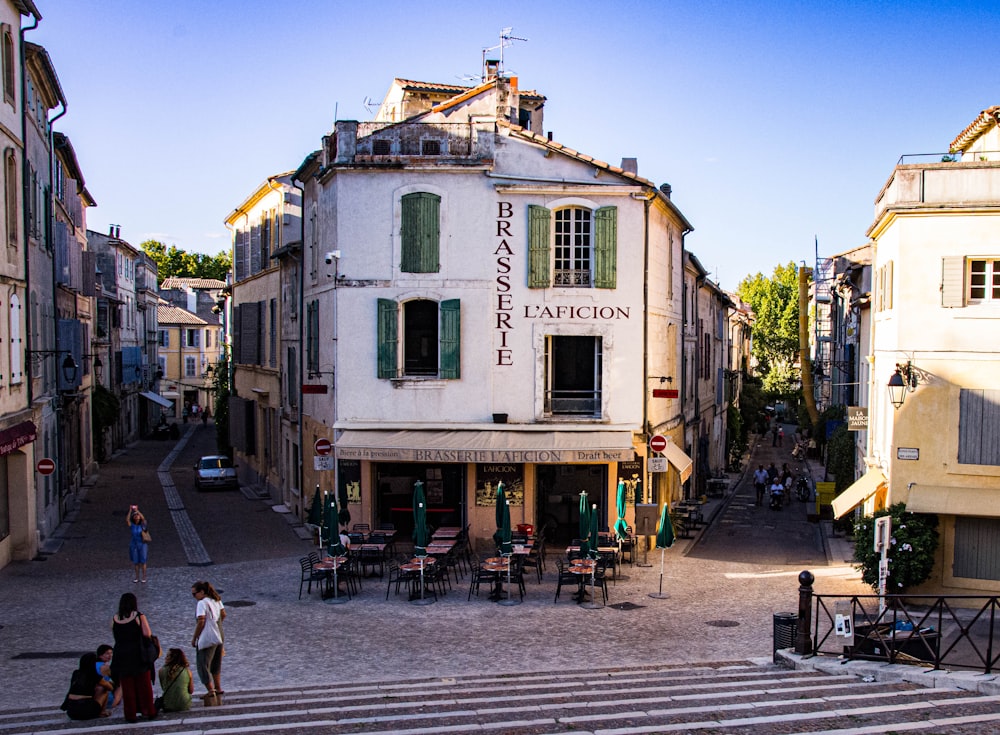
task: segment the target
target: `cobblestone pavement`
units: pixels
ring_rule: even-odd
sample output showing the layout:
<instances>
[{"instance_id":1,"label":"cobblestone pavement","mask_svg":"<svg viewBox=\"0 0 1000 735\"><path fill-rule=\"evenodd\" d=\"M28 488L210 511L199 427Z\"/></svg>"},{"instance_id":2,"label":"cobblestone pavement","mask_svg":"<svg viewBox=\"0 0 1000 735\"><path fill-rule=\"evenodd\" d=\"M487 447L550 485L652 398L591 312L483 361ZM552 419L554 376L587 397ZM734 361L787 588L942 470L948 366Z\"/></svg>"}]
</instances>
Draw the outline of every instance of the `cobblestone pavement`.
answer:
<instances>
[{"instance_id":1,"label":"cobblestone pavement","mask_svg":"<svg viewBox=\"0 0 1000 735\"><path fill-rule=\"evenodd\" d=\"M622 576L609 589L609 607L587 610L563 598L555 605L553 565L540 586L529 578L524 604L505 608L475 596L467 602L468 576L434 605L415 606L387 591L384 581L366 579L362 593L346 604L327 605L315 590L299 599L299 557L312 549L289 517L249 492L196 493L191 469L197 457L214 451L214 428L197 426L166 471L174 486L161 484L164 462L176 442L141 441L102 467L100 477L36 561L15 562L0 572L0 677L3 681L0 708L58 705L79 654L111 639L110 620L122 592L134 591L164 647L188 648L195 618L190 583L206 578L220 590L228 610L223 680L226 691L428 675L444 677L475 672L555 671L575 666L757 659L770 661L772 654L772 614L797 609L797 575L806 565L817 575L816 591L833 594L866 592L855 570L844 564L829 565L816 550L814 535L801 531L802 551L772 553L784 529L748 543L740 535L714 534L738 508L749 478L743 477L733 493L706 505L706 515L719 514L709 534L679 542L663 554L662 579L659 551L648 552L649 567L624 565ZM149 584L134 584L127 557L128 533L124 514L133 502L149 517L151 534ZM180 501L206 557L192 562L189 532L174 522ZM651 599L662 585L668 599ZM795 523L810 527L802 510Z\"/></svg>"}]
</instances>

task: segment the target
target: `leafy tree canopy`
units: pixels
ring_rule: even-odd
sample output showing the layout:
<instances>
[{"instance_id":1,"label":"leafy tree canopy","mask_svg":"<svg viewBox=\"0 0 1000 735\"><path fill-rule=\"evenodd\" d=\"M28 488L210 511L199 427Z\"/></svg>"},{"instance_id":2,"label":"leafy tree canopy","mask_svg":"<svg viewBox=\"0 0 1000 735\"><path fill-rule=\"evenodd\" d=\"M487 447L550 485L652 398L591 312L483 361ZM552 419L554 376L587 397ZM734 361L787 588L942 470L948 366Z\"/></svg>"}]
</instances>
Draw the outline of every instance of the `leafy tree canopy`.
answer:
<instances>
[{"instance_id":1,"label":"leafy tree canopy","mask_svg":"<svg viewBox=\"0 0 1000 735\"><path fill-rule=\"evenodd\" d=\"M229 253L225 251L213 256L199 253L189 253L172 245L168 248L163 242L148 239L140 244L140 248L156 263L158 270L158 283L162 284L163 280L170 277L205 278L226 281L226 275L231 269L231 258Z\"/></svg>"},{"instance_id":2,"label":"leafy tree canopy","mask_svg":"<svg viewBox=\"0 0 1000 735\"><path fill-rule=\"evenodd\" d=\"M785 265L777 265L770 279L759 272L744 279L737 288L737 293L742 300L752 307L754 314L752 354L757 364L757 371L762 377L765 392L777 395L788 395L795 391L798 377L793 368L799 349L798 321L799 317L798 298L798 275L794 261Z\"/></svg>"}]
</instances>

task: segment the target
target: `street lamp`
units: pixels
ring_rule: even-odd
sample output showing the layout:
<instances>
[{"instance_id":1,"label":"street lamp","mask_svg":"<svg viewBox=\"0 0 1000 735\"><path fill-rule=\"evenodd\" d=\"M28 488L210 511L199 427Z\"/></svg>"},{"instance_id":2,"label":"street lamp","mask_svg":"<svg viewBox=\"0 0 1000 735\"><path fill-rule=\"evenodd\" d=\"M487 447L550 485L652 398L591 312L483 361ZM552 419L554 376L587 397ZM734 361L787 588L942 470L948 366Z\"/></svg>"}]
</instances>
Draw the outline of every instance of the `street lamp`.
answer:
<instances>
[{"instance_id":1,"label":"street lamp","mask_svg":"<svg viewBox=\"0 0 1000 735\"><path fill-rule=\"evenodd\" d=\"M910 362L903 364L897 364L895 372L890 378L888 384L888 389L891 402L896 410L900 408L904 401L907 392L914 392L917 382L917 377Z\"/></svg>"},{"instance_id":2,"label":"street lamp","mask_svg":"<svg viewBox=\"0 0 1000 735\"><path fill-rule=\"evenodd\" d=\"M38 365L45 357L65 354L66 356L61 365L65 382L69 384L74 383L77 375L78 366L70 353L65 350L29 350L28 355L29 359L33 365Z\"/></svg>"}]
</instances>

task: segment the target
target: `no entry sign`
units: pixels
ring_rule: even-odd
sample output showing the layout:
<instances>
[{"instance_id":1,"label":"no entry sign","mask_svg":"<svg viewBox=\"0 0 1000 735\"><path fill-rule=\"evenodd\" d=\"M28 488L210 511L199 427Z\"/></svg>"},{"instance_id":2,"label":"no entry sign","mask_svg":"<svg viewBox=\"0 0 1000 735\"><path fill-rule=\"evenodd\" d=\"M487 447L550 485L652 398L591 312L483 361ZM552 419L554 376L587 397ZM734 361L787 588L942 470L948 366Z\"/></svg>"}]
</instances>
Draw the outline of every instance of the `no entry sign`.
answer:
<instances>
[{"instance_id":1,"label":"no entry sign","mask_svg":"<svg viewBox=\"0 0 1000 735\"><path fill-rule=\"evenodd\" d=\"M665 450L667 445L667 439L662 435L653 435L649 441L649 446L652 451L657 452L661 452Z\"/></svg>"},{"instance_id":2,"label":"no entry sign","mask_svg":"<svg viewBox=\"0 0 1000 735\"><path fill-rule=\"evenodd\" d=\"M55 470L55 461L49 458L42 458L37 462L36 467L38 473L44 475L51 475Z\"/></svg>"},{"instance_id":3,"label":"no entry sign","mask_svg":"<svg viewBox=\"0 0 1000 735\"><path fill-rule=\"evenodd\" d=\"M314 449L316 454L320 456L328 456L332 450L332 444L327 438L319 438L314 443Z\"/></svg>"}]
</instances>

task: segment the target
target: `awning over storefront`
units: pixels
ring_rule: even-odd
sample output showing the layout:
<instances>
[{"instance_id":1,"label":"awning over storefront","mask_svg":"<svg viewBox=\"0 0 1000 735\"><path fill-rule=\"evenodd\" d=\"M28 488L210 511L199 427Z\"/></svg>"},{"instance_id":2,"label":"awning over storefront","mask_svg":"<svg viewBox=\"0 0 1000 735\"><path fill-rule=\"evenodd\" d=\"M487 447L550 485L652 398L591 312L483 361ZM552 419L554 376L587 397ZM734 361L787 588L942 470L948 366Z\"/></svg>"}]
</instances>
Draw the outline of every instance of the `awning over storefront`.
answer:
<instances>
[{"instance_id":1,"label":"awning over storefront","mask_svg":"<svg viewBox=\"0 0 1000 735\"><path fill-rule=\"evenodd\" d=\"M390 462L395 461L471 463L503 462L514 463L557 463L616 462L633 461L634 455L631 431L540 432L500 430L494 431L415 431L346 430L335 442L335 454L338 459L355 459Z\"/></svg>"},{"instance_id":2,"label":"awning over storefront","mask_svg":"<svg viewBox=\"0 0 1000 735\"><path fill-rule=\"evenodd\" d=\"M962 487L922 485L918 483L911 487L905 509L910 512L1000 518L1000 490Z\"/></svg>"},{"instance_id":3,"label":"awning over storefront","mask_svg":"<svg viewBox=\"0 0 1000 735\"><path fill-rule=\"evenodd\" d=\"M833 499L832 504L834 518L839 518L851 511L870 497L887 481L880 469L871 469L860 478Z\"/></svg>"},{"instance_id":4,"label":"awning over storefront","mask_svg":"<svg viewBox=\"0 0 1000 735\"><path fill-rule=\"evenodd\" d=\"M154 403L159 405L164 408L173 408L173 403L157 394L152 392L140 392L140 395Z\"/></svg>"},{"instance_id":5,"label":"awning over storefront","mask_svg":"<svg viewBox=\"0 0 1000 735\"><path fill-rule=\"evenodd\" d=\"M0 456L10 454L25 445L35 441L36 437L36 428L33 422L29 421L23 421L8 428L0 431Z\"/></svg>"},{"instance_id":6,"label":"awning over storefront","mask_svg":"<svg viewBox=\"0 0 1000 735\"><path fill-rule=\"evenodd\" d=\"M693 460L679 447L668 438L667 445L663 452L667 459L669 464L673 466L680 474L680 479L682 483L688 480L692 473Z\"/></svg>"}]
</instances>

